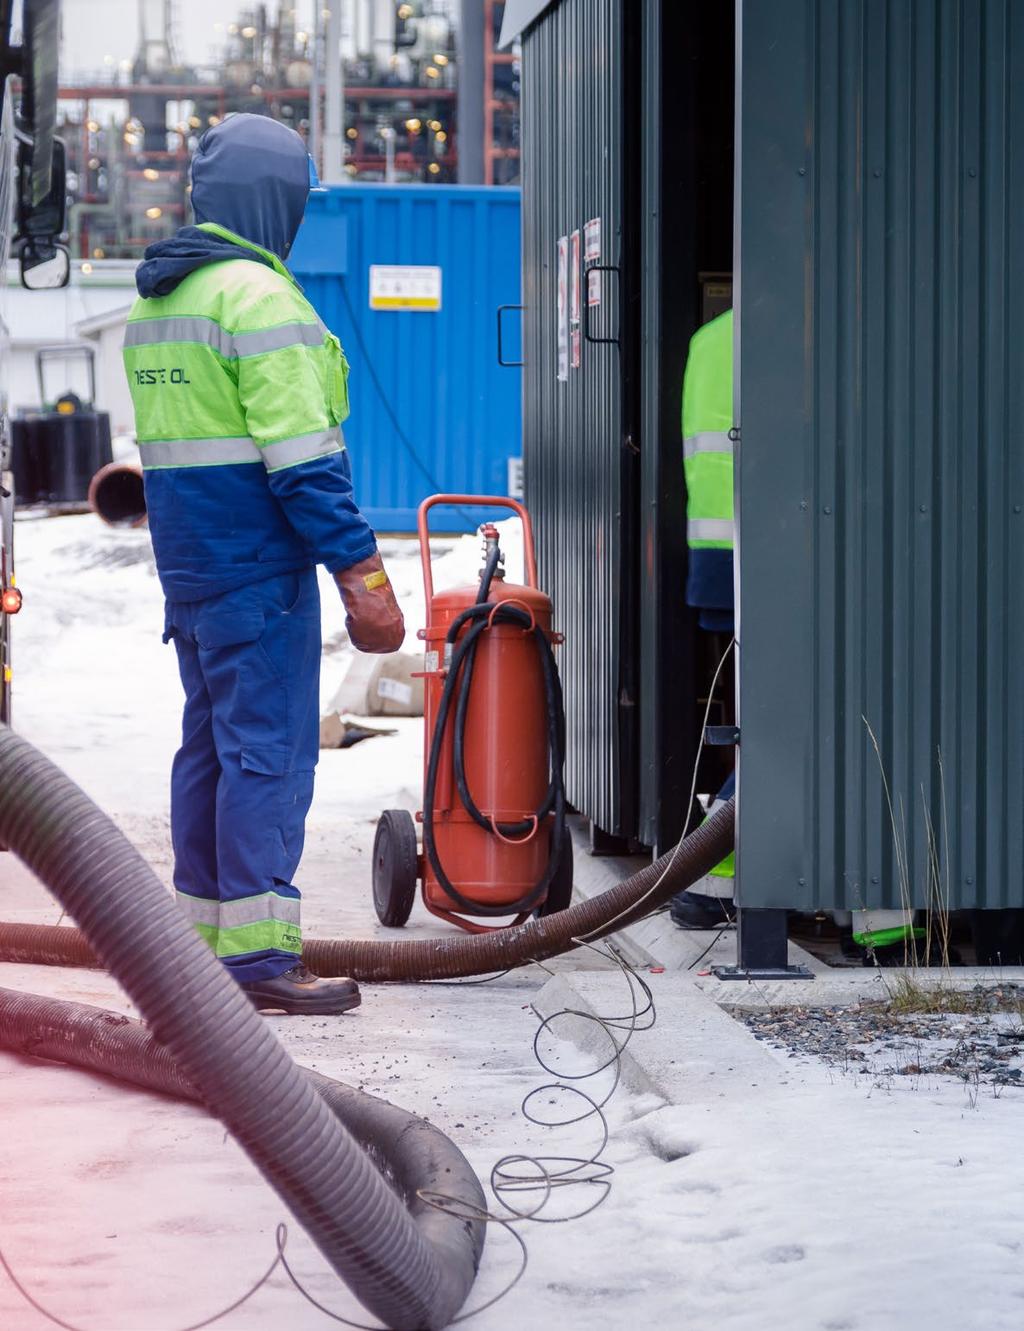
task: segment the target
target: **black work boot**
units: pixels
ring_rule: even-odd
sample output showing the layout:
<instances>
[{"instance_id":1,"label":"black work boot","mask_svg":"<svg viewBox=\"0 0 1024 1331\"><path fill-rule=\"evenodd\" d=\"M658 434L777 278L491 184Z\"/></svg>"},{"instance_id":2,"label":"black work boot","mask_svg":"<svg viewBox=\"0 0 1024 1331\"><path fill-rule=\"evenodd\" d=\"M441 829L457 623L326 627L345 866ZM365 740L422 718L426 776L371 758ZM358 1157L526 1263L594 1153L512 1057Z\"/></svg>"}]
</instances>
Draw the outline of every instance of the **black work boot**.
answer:
<instances>
[{"instance_id":1,"label":"black work boot","mask_svg":"<svg viewBox=\"0 0 1024 1331\"><path fill-rule=\"evenodd\" d=\"M242 984L241 988L247 993L256 1008L261 1011L276 1011L291 1015L334 1015L343 1013L360 1005L361 995L356 982L348 978L319 978L302 965L298 964L287 971L272 978Z\"/></svg>"},{"instance_id":2,"label":"black work boot","mask_svg":"<svg viewBox=\"0 0 1024 1331\"><path fill-rule=\"evenodd\" d=\"M735 906L732 898L721 898L685 890L672 897L669 917L677 926L684 929L710 930L729 926L735 922Z\"/></svg>"}]
</instances>

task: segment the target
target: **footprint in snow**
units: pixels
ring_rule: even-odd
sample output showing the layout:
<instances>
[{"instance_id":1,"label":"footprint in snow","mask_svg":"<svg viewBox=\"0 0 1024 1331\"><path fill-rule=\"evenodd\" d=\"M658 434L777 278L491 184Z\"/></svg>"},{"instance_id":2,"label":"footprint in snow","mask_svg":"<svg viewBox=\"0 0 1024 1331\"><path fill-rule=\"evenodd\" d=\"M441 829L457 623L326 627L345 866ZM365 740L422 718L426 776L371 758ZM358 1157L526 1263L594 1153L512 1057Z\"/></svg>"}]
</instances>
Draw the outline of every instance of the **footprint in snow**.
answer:
<instances>
[{"instance_id":1,"label":"footprint in snow","mask_svg":"<svg viewBox=\"0 0 1024 1331\"><path fill-rule=\"evenodd\" d=\"M766 1251L765 1260L771 1264L787 1264L803 1260L806 1255L805 1250L800 1245L781 1245Z\"/></svg>"}]
</instances>

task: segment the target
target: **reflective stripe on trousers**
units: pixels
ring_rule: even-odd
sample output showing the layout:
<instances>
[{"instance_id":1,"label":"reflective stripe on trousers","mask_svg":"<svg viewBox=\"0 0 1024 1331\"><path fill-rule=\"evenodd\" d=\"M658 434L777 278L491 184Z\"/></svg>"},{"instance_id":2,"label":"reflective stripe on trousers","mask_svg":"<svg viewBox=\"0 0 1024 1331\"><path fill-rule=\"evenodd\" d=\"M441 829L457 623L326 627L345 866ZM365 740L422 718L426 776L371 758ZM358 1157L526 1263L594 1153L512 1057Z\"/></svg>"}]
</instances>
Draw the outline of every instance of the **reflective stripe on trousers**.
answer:
<instances>
[{"instance_id":1,"label":"reflective stripe on trousers","mask_svg":"<svg viewBox=\"0 0 1024 1331\"><path fill-rule=\"evenodd\" d=\"M176 897L179 906L219 957L226 958L267 951L299 952L301 948L300 901L298 897L286 897L272 891L239 900L215 901L178 891Z\"/></svg>"}]
</instances>

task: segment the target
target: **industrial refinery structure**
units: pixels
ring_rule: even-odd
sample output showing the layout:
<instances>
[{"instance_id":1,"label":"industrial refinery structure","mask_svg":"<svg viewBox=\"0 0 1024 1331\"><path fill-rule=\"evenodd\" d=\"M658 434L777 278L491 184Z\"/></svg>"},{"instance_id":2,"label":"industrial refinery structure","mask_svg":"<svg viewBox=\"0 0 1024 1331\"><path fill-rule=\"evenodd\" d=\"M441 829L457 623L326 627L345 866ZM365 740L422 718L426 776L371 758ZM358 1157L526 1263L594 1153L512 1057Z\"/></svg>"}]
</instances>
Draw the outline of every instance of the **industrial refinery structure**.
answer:
<instances>
[{"instance_id":1,"label":"industrial refinery structure","mask_svg":"<svg viewBox=\"0 0 1024 1331\"><path fill-rule=\"evenodd\" d=\"M65 79L60 89L60 131L67 145L71 201L69 227L72 255L85 261L139 256L146 245L171 233L187 219L188 159L201 132L236 110L267 114L296 128L307 140L322 177L341 181L514 184L519 170L519 53L496 50L505 0L307 0L301 7L287 2L247 6L224 28L210 64L189 67L180 58L175 44L176 0L138 0L138 42L135 58L90 79Z\"/></svg>"}]
</instances>

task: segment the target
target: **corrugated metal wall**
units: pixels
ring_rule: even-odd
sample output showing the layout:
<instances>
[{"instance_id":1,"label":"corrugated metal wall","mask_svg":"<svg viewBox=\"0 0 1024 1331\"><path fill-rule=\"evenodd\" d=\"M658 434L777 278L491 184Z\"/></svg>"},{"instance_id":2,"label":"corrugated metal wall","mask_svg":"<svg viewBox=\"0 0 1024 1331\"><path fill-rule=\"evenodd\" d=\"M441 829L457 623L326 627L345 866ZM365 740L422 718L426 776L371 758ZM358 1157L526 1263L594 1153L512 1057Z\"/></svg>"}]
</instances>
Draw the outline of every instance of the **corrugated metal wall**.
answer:
<instances>
[{"instance_id":1,"label":"corrugated metal wall","mask_svg":"<svg viewBox=\"0 0 1024 1331\"><path fill-rule=\"evenodd\" d=\"M559 656L567 707L567 790L570 801L607 833L633 834L636 823L636 658L635 511L636 452L629 417L632 342L625 324L633 256L623 222L624 176L639 169L639 155L626 152L626 80L630 39L625 0L560 0L523 37L524 455L527 497L538 534L541 581L554 600L556 626L567 635ZM591 336L618 339L621 345L591 343L584 335L587 285L582 272L580 323L567 329L565 378L559 379L558 316L559 239L567 240L571 267L571 233L579 230L582 266L585 223L601 219L600 263L618 271L600 273L601 305L591 310ZM573 364L573 336L578 340L578 367Z\"/></svg>"},{"instance_id":2,"label":"corrugated metal wall","mask_svg":"<svg viewBox=\"0 0 1024 1331\"><path fill-rule=\"evenodd\" d=\"M341 340L351 365L351 416L345 427L360 504L377 530L413 530L419 500L438 490L506 494L508 486L508 459L521 457L521 371L497 365L497 306L520 302L520 202L518 189L351 185L313 194L289 263L313 305ZM437 265L443 270L441 311L375 310L369 307L369 269L371 265ZM516 316L506 317L506 359L519 359L519 334ZM460 513L440 509L432 525L462 530L469 524Z\"/></svg>"},{"instance_id":3,"label":"corrugated metal wall","mask_svg":"<svg viewBox=\"0 0 1024 1331\"><path fill-rule=\"evenodd\" d=\"M742 5L739 303L741 653L740 881L744 904L771 906L899 905L898 840L906 827L907 875L916 902L926 897L930 820L955 905L1024 905L1024 396L1024 156L1024 4L1008 0L776 0ZM875 733L895 809L895 836L867 723Z\"/></svg>"}]
</instances>

